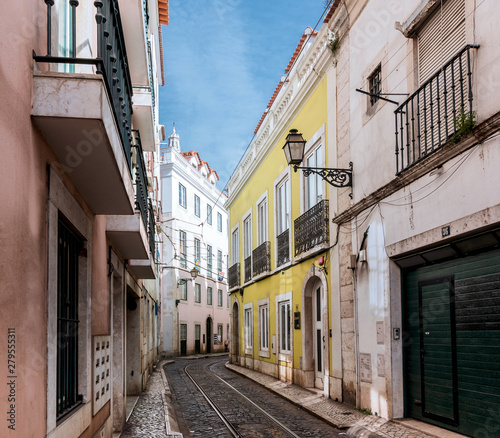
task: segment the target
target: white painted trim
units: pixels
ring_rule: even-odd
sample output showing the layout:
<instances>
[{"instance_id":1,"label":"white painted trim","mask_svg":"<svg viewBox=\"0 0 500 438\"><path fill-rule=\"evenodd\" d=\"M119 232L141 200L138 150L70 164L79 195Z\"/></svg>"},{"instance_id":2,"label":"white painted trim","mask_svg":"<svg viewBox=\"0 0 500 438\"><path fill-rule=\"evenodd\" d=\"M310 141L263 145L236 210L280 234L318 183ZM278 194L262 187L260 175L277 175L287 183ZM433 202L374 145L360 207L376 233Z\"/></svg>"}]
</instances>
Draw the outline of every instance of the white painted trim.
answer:
<instances>
[{"instance_id":1,"label":"white painted trim","mask_svg":"<svg viewBox=\"0 0 500 438\"><path fill-rule=\"evenodd\" d=\"M273 186L274 200L273 211L274 221L273 219L274 229L274 251L275 269L277 269L278 251L277 239L278 237L278 219L279 221L277 210L278 206L277 201L277 190L279 186L287 180L288 180L289 190L288 189L287 200L288 214L290 218L289 231L289 259L290 261L279 267L284 268L290 264L292 259L292 236L291 197L291 166L287 166L274 181Z\"/></svg>"},{"instance_id":2,"label":"white painted trim","mask_svg":"<svg viewBox=\"0 0 500 438\"><path fill-rule=\"evenodd\" d=\"M243 305L243 321L244 335L243 342L244 350L245 354L252 355L253 355L254 339L253 334L254 330L253 311L253 303L247 303ZM247 336L247 331L245 314L247 310L250 310L251 318L251 327L250 334L252 342L252 346L251 348L247 348L247 344L246 340Z\"/></svg>"},{"instance_id":3,"label":"white painted trim","mask_svg":"<svg viewBox=\"0 0 500 438\"><path fill-rule=\"evenodd\" d=\"M279 307L280 303L288 301L290 302L290 311L293 312L293 299L292 290L283 294L277 295L275 298L275 317L276 327L277 343L276 350L277 348L277 353L278 367L279 365L279 361L285 361L289 362L293 360L293 350L294 346L293 337L293 327L290 327L290 333L291 343L289 352L281 353L280 346L279 313Z\"/></svg>"},{"instance_id":4,"label":"white painted trim","mask_svg":"<svg viewBox=\"0 0 500 438\"><path fill-rule=\"evenodd\" d=\"M92 267L92 223L90 219L66 188L55 172L51 169L49 177L48 224L48 259L47 263L48 275L47 302L47 436L68 436L59 430L68 430L79 429L80 425L85 424L83 430L91 424L91 414L90 410L92 394L91 337L91 289ZM79 288L79 359L78 391L83 397L84 407L76 410L68 419L58 426L56 421L57 389L57 275L58 255L58 224L59 212L61 212L83 237L85 249L87 253L87 257L80 257Z\"/></svg>"},{"instance_id":5,"label":"white painted trim","mask_svg":"<svg viewBox=\"0 0 500 438\"><path fill-rule=\"evenodd\" d=\"M305 146L304 153L304 159L301 165L305 166L306 160L307 158L317 147L322 146L322 157L321 164L316 167L326 167L326 150L325 127L324 123L313 135L307 142ZM306 193L306 187L305 182L306 178L302 172L300 179L300 210L301 214L305 213ZM327 199L327 189L326 182L322 179L322 187L323 199Z\"/></svg>"},{"instance_id":6,"label":"white painted trim","mask_svg":"<svg viewBox=\"0 0 500 438\"><path fill-rule=\"evenodd\" d=\"M258 299L258 336L259 344L258 348L260 353L258 353L260 357L270 358L270 350L269 346L271 342L270 335L271 334L270 327L270 301L269 297ZM268 338L268 348L261 348L261 327L262 329L261 320L261 307L267 307L267 316Z\"/></svg>"},{"instance_id":7,"label":"white painted trim","mask_svg":"<svg viewBox=\"0 0 500 438\"><path fill-rule=\"evenodd\" d=\"M260 196L256 202L256 217L257 221L256 225L257 237L257 246L269 240L269 234L270 236L269 227L269 204L268 189L266 189L264 193ZM266 209L265 226L267 233L266 238L259 242L259 219L260 221L259 208L260 204L266 200Z\"/></svg>"}]
</instances>

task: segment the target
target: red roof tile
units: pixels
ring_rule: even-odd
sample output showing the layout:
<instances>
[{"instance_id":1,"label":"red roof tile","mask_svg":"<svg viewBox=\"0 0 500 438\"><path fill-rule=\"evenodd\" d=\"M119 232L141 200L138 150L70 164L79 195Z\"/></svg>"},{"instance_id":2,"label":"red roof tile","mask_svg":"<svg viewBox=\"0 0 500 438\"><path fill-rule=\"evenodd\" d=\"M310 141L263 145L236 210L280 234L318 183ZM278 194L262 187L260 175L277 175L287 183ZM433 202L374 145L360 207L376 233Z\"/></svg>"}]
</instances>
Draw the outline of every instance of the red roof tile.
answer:
<instances>
[{"instance_id":1,"label":"red roof tile","mask_svg":"<svg viewBox=\"0 0 500 438\"><path fill-rule=\"evenodd\" d=\"M323 22L325 23L329 22L333 15L339 5L339 0L334 0L333 3L325 17Z\"/></svg>"}]
</instances>

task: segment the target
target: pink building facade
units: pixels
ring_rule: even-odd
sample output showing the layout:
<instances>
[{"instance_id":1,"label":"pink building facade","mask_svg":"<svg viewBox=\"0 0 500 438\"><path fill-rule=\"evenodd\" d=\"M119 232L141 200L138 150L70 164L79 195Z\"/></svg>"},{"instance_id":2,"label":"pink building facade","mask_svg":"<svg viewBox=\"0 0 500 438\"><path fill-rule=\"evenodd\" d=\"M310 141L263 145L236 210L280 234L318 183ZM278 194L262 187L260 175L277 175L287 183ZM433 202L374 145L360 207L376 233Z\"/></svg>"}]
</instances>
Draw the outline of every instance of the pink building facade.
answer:
<instances>
[{"instance_id":1,"label":"pink building facade","mask_svg":"<svg viewBox=\"0 0 500 438\"><path fill-rule=\"evenodd\" d=\"M147 171L153 168L156 144L161 140L153 97L162 81L160 42L160 17L157 0L147 0L148 12L141 2L106 0L101 2L35 1L22 0L4 5L1 21L1 83L0 132L2 137L0 235L1 246L0 257L0 356L6 381L0 387L0 408L4 414L0 437L110 437L122 430L126 417L126 397L141 392L159 352L159 278L157 272L155 225L156 219L154 176Z\"/></svg>"}]
</instances>

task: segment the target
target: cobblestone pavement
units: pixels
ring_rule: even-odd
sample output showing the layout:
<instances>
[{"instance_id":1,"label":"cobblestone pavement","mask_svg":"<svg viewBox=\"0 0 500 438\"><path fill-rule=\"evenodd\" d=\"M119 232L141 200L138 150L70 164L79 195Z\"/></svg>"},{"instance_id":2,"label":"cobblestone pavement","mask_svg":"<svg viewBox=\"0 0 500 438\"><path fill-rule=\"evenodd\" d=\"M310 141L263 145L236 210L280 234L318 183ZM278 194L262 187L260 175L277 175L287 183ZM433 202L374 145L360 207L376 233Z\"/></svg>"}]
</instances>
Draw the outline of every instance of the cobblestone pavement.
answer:
<instances>
[{"instance_id":1,"label":"cobblestone pavement","mask_svg":"<svg viewBox=\"0 0 500 438\"><path fill-rule=\"evenodd\" d=\"M226 368L237 372L271 390L334 426L344 430L347 437L378 438L431 438L440 437L444 435L432 435L409 428L401 424L370 415L365 415L349 406L323 397L299 386L283 382L272 377L246 368L227 363Z\"/></svg>"},{"instance_id":2,"label":"cobblestone pavement","mask_svg":"<svg viewBox=\"0 0 500 438\"><path fill-rule=\"evenodd\" d=\"M251 437L284 437L288 435L243 397L213 375L218 375L235 388L299 436L320 438L341 436L339 430L313 416L263 387L248 380L237 374L227 370L223 365L228 361L226 357L195 361L190 363L190 372L204 390L208 392L212 400L224 413L226 417L237 429L242 436ZM164 367L172 394L172 398L176 408L179 425L185 436L201 437L224 436L230 436L214 412L206 406L204 400L185 375L184 368L189 362L177 359L174 363Z\"/></svg>"},{"instance_id":3,"label":"cobblestone pavement","mask_svg":"<svg viewBox=\"0 0 500 438\"><path fill-rule=\"evenodd\" d=\"M156 438L167 438L165 422L165 409L162 396L164 393L164 387L161 374L161 369L158 367L149 378L145 391L141 393L137 402L120 438L135 438L139 437Z\"/></svg>"}]
</instances>

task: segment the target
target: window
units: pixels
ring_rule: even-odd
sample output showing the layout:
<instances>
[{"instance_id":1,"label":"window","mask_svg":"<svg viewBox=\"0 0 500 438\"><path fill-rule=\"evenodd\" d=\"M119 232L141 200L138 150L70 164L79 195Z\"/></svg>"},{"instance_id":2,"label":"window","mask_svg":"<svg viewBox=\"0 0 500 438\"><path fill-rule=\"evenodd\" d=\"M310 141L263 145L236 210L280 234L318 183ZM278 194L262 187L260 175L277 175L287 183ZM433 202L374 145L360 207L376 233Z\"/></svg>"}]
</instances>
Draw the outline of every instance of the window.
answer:
<instances>
[{"instance_id":1,"label":"window","mask_svg":"<svg viewBox=\"0 0 500 438\"><path fill-rule=\"evenodd\" d=\"M269 304L259 306L259 346L260 350L267 351L269 350Z\"/></svg>"},{"instance_id":2,"label":"window","mask_svg":"<svg viewBox=\"0 0 500 438\"><path fill-rule=\"evenodd\" d=\"M244 313L245 335L245 348L250 349L252 349L252 338L253 324L252 309L251 307L249 308L245 308Z\"/></svg>"},{"instance_id":3,"label":"window","mask_svg":"<svg viewBox=\"0 0 500 438\"><path fill-rule=\"evenodd\" d=\"M305 207L306 211L314 206L322 200L322 179L320 175L313 174L305 178L305 184L306 192ZM306 159L306 167L323 167L322 151L322 147L320 144Z\"/></svg>"},{"instance_id":4,"label":"window","mask_svg":"<svg viewBox=\"0 0 500 438\"><path fill-rule=\"evenodd\" d=\"M223 341L223 325L221 324L219 324L217 328L218 343L222 343Z\"/></svg>"},{"instance_id":5,"label":"window","mask_svg":"<svg viewBox=\"0 0 500 438\"><path fill-rule=\"evenodd\" d=\"M280 352L285 353L290 353L291 349L291 306L289 301L284 302L279 302L279 316L280 338Z\"/></svg>"},{"instance_id":6,"label":"window","mask_svg":"<svg viewBox=\"0 0 500 438\"><path fill-rule=\"evenodd\" d=\"M251 250L252 252L251 245L252 247L251 222L251 215L249 215L243 222L243 231L244 235L243 238L244 254L243 252L244 259L246 259L251 256Z\"/></svg>"},{"instance_id":7,"label":"window","mask_svg":"<svg viewBox=\"0 0 500 438\"><path fill-rule=\"evenodd\" d=\"M78 296L79 253L83 245L82 241L69 229L63 221L59 220L58 227L58 256L57 273L58 277L57 300L57 418L60 418L80 403L82 399L78 392L78 349L79 341L78 337L79 321Z\"/></svg>"},{"instance_id":8,"label":"window","mask_svg":"<svg viewBox=\"0 0 500 438\"><path fill-rule=\"evenodd\" d=\"M194 198L194 212L197 217L200 217L201 213L200 212L200 198L195 193Z\"/></svg>"},{"instance_id":9,"label":"window","mask_svg":"<svg viewBox=\"0 0 500 438\"><path fill-rule=\"evenodd\" d=\"M186 268L187 266L186 249L187 243L186 234L184 231L180 231L179 234L179 238L180 246L179 244L180 260L180 264L182 268Z\"/></svg>"},{"instance_id":10,"label":"window","mask_svg":"<svg viewBox=\"0 0 500 438\"><path fill-rule=\"evenodd\" d=\"M201 257L201 243L199 239L195 238L194 240L195 246L194 257L195 267L198 271L199 272L200 271Z\"/></svg>"},{"instance_id":11,"label":"window","mask_svg":"<svg viewBox=\"0 0 500 438\"><path fill-rule=\"evenodd\" d=\"M217 215L217 227L218 231L222 232L222 214L218 212Z\"/></svg>"},{"instance_id":12,"label":"window","mask_svg":"<svg viewBox=\"0 0 500 438\"><path fill-rule=\"evenodd\" d=\"M210 225L212 225L212 206L208 204L207 205L207 223Z\"/></svg>"},{"instance_id":13,"label":"window","mask_svg":"<svg viewBox=\"0 0 500 438\"><path fill-rule=\"evenodd\" d=\"M290 224L289 203L289 180L285 179L277 188L276 198L277 218L277 225L278 235L289 229Z\"/></svg>"},{"instance_id":14,"label":"window","mask_svg":"<svg viewBox=\"0 0 500 438\"><path fill-rule=\"evenodd\" d=\"M231 243L231 261L232 261L231 265L233 265L239 262L239 229L237 228L232 232Z\"/></svg>"},{"instance_id":15,"label":"window","mask_svg":"<svg viewBox=\"0 0 500 438\"><path fill-rule=\"evenodd\" d=\"M218 273L219 275L222 271L222 251L218 250L217 257L217 265Z\"/></svg>"},{"instance_id":16,"label":"window","mask_svg":"<svg viewBox=\"0 0 500 438\"><path fill-rule=\"evenodd\" d=\"M187 293L188 285L187 281L181 281L181 283L179 285L180 299L186 301L187 301Z\"/></svg>"},{"instance_id":17,"label":"window","mask_svg":"<svg viewBox=\"0 0 500 438\"><path fill-rule=\"evenodd\" d=\"M195 303L201 303L201 285L197 283L195 285Z\"/></svg>"},{"instance_id":18,"label":"window","mask_svg":"<svg viewBox=\"0 0 500 438\"><path fill-rule=\"evenodd\" d=\"M212 277L212 261L213 253L212 246L208 245L207 248L207 275L208 277Z\"/></svg>"},{"instance_id":19,"label":"window","mask_svg":"<svg viewBox=\"0 0 500 438\"><path fill-rule=\"evenodd\" d=\"M257 231L257 241L258 239L257 245L260 245L268 240L268 209L267 198L266 198L260 202L257 207L257 218L258 222Z\"/></svg>"},{"instance_id":20,"label":"window","mask_svg":"<svg viewBox=\"0 0 500 438\"><path fill-rule=\"evenodd\" d=\"M379 100L379 96L381 93L382 74L381 73L381 65L379 65L373 72L369 78L369 90L371 94L370 99L370 103L372 106Z\"/></svg>"},{"instance_id":21,"label":"window","mask_svg":"<svg viewBox=\"0 0 500 438\"><path fill-rule=\"evenodd\" d=\"M230 306L230 299L229 295L227 295L227 300L226 298L227 305L228 310Z\"/></svg>"},{"instance_id":22,"label":"window","mask_svg":"<svg viewBox=\"0 0 500 438\"><path fill-rule=\"evenodd\" d=\"M213 292L212 287L207 287L207 305L212 306Z\"/></svg>"},{"instance_id":23,"label":"window","mask_svg":"<svg viewBox=\"0 0 500 438\"><path fill-rule=\"evenodd\" d=\"M222 307L223 305L223 293L222 289L218 289L218 307Z\"/></svg>"},{"instance_id":24,"label":"window","mask_svg":"<svg viewBox=\"0 0 500 438\"><path fill-rule=\"evenodd\" d=\"M187 208L186 193L186 189L180 182L179 184L179 205L180 205L185 208Z\"/></svg>"}]
</instances>

